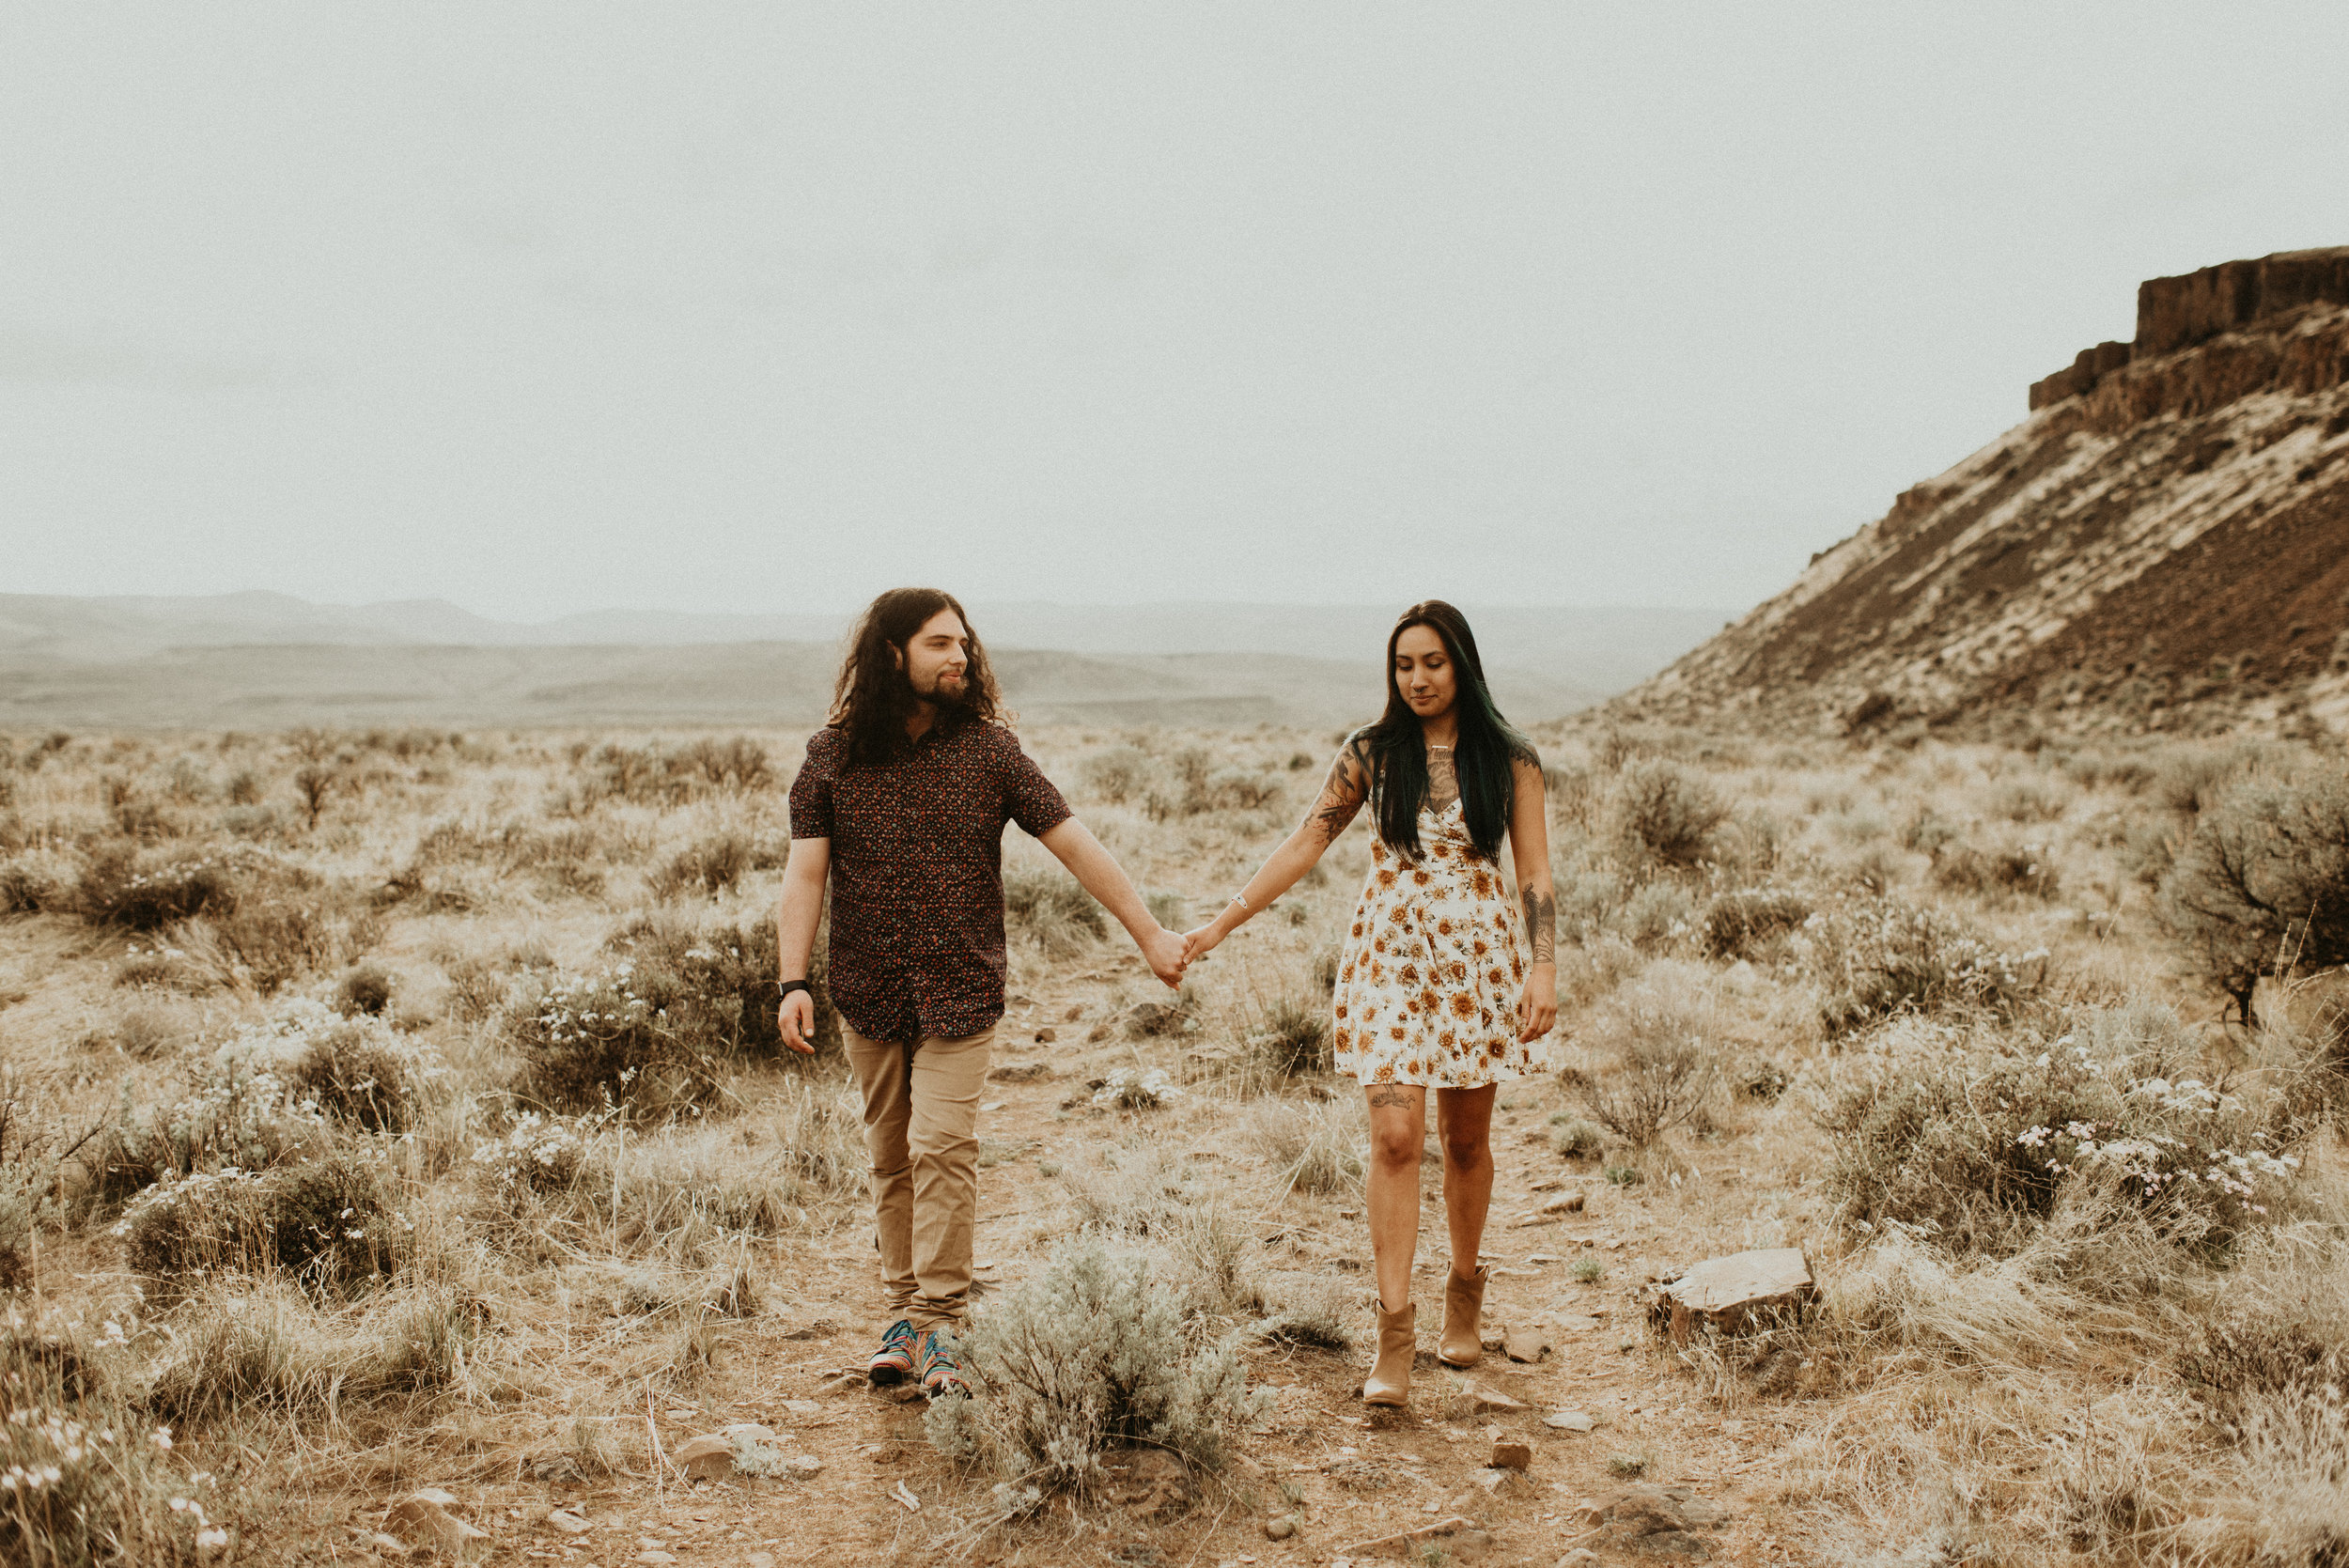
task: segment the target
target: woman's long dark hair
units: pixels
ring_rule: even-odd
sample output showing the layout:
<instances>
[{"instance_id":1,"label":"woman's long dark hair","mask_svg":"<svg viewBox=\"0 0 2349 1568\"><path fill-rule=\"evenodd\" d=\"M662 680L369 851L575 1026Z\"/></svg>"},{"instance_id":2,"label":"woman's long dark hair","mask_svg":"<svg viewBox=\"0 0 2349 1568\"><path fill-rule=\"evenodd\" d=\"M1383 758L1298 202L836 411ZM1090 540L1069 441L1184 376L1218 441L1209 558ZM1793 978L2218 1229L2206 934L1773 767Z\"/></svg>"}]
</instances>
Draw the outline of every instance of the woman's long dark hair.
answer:
<instances>
[{"instance_id":1,"label":"woman's long dark hair","mask_svg":"<svg viewBox=\"0 0 2349 1568\"><path fill-rule=\"evenodd\" d=\"M1421 853L1418 817L1430 785L1423 724L1401 694L1395 668L1395 647L1404 630L1424 625L1438 634L1455 669L1456 734L1454 756L1466 826L1479 854L1496 858L1505 833L1514 798L1513 762L1534 755L1531 743L1505 720L1492 702L1472 632L1461 613L1447 602L1430 599L1410 606L1397 621L1387 644L1388 700L1382 718L1357 737L1368 753L1374 817L1379 837L1412 861Z\"/></svg>"},{"instance_id":2,"label":"woman's long dark hair","mask_svg":"<svg viewBox=\"0 0 2349 1568\"><path fill-rule=\"evenodd\" d=\"M1001 695L980 641L961 605L952 595L931 588L899 588L880 594L862 615L851 636L848 653L838 675L829 724L845 732L850 767L888 762L907 742L906 723L917 700L900 658L922 627L941 611L952 611L965 625L965 692L959 700L938 703L941 729L970 720L993 721L1000 717Z\"/></svg>"}]
</instances>

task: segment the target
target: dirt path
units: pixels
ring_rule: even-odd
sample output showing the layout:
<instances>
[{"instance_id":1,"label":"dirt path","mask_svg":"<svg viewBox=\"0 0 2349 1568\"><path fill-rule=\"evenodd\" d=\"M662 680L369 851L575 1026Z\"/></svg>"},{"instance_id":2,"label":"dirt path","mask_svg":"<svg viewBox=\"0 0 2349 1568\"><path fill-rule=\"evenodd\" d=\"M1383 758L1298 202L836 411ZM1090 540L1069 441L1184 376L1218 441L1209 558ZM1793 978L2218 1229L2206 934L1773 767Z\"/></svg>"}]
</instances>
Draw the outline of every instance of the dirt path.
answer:
<instances>
[{"instance_id":1,"label":"dirt path","mask_svg":"<svg viewBox=\"0 0 2349 1568\"><path fill-rule=\"evenodd\" d=\"M692 1483L646 1477L592 1488L524 1483L487 1489L480 1501L500 1554L606 1568L630 1561L767 1565L965 1561L980 1564L1328 1564L1349 1544L1465 1514L1481 1531L1442 1539L1450 1560L1551 1565L1589 1532L1578 1511L1626 1488L1624 1455L1645 1460L1637 1481L1689 1490L1730 1513L1726 1528L1711 1535L1715 1561L1805 1562L1798 1527L1757 1498L1791 1430L1763 1411L1729 1418L1699 1402L1690 1380L1653 1355L1637 1300L1652 1257L1695 1257L1644 1203L1572 1172L1548 1152L1538 1110L1499 1115L1486 1328L1538 1326L1554 1349L1531 1365L1493 1352L1469 1375L1445 1372L1423 1348L1410 1408L1371 1416L1356 1398L1365 1355L1268 1345L1250 1352L1253 1380L1278 1390L1272 1412L1246 1436L1229 1485L1195 1491L1143 1462L1115 1503L988 1529L987 1485L958 1479L924 1441L921 1403L837 1379L860 1368L881 1329L867 1225L854 1213L832 1236L778 1244L762 1263L770 1294L766 1314L732 1333L729 1354L697 1403L657 1403L646 1415L665 1451L731 1421L758 1421L824 1467L812 1480ZM1131 1059L1122 1043L1084 1053L1030 1043L1036 1019L1060 1015L1050 998L1008 1020L998 1066L1049 1060L1053 1077L991 1084L981 1130L997 1162L983 1172L979 1293L1005 1288L1039 1265L1066 1188L1037 1167L1066 1166L1106 1139L1132 1131L1132 1115L1062 1109L1095 1063ZM1288 1265L1368 1277L1359 1202L1291 1194L1257 1223ZM1149 1131L1198 1159L1230 1158L1217 1142L1229 1108L1195 1103L1182 1112L1158 1112ZM1423 1319L1439 1312L1444 1247L1439 1205L1426 1204L1418 1272ZM1567 1184L1590 1194L1584 1213L1522 1225L1537 1184ZM1530 1444L1533 1462L1525 1473L1488 1470L1496 1439ZM551 1503L577 1508L592 1529L572 1538L537 1521ZM1548 1426L1544 1415L1580 1410L1595 1424L1587 1435ZM1577 1258L1599 1259L1605 1279L1579 1284L1568 1272ZM1475 1389L1507 1396L1519 1409L1473 1409ZM1267 1520L1298 1514L1295 1536L1268 1540ZM920 1511L891 1498L901 1482Z\"/></svg>"}]
</instances>

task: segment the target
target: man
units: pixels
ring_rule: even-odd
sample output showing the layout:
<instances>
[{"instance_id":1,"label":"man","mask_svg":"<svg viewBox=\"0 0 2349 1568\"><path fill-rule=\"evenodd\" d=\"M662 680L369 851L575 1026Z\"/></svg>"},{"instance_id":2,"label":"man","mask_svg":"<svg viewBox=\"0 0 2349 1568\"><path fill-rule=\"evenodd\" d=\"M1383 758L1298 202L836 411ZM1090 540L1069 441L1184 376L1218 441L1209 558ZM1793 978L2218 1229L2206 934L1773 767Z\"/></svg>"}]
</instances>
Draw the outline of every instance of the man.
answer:
<instances>
[{"instance_id":1,"label":"man","mask_svg":"<svg viewBox=\"0 0 2349 1568\"><path fill-rule=\"evenodd\" d=\"M1159 977L1171 986L1181 980L1183 939L1159 925L1125 875L1028 757L998 714L999 691L957 600L935 589L884 592L862 616L838 680L829 725L813 736L790 795L792 845L778 917L784 1039L795 1051L810 1052L815 1010L805 976L830 877L831 914L828 984L863 1101L882 1279L893 1322L867 1367L871 1383L891 1386L918 1374L926 1395L963 1389L954 1343L969 1294L977 1188L975 1118L995 1026L1003 1014L1005 948L1000 851L1006 821L1035 836L1128 930Z\"/></svg>"}]
</instances>

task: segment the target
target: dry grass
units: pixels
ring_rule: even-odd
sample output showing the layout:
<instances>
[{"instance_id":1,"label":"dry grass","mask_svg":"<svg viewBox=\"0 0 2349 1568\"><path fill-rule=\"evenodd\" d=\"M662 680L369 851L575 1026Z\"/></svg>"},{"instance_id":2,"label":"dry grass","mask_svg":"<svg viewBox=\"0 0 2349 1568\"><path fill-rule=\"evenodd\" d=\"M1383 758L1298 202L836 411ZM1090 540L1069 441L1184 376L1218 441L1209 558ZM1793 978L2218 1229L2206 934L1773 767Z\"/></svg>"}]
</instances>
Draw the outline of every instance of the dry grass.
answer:
<instances>
[{"instance_id":1,"label":"dry grass","mask_svg":"<svg viewBox=\"0 0 2349 1568\"><path fill-rule=\"evenodd\" d=\"M289 1539L273 1498L350 1499L450 1476L562 1475L659 1487L646 1404L715 1408L815 1308L804 1272L828 1257L863 1265L862 1123L833 1051L803 1066L774 1050L770 952L796 736L301 734L279 737L9 738L0 755L0 982L8 1078L0 1087L0 1282L22 1293L12 1364L59 1419L174 1424L177 1443L82 1477L97 1508L164 1562L195 1551L193 1528L155 1500L203 1469L266 1483L201 1496L241 1540ZM1505 1092L1495 1128L1509 1168L1586 1187L1632 1250L1587 1253L1539 1284L1560 1312L1609 1301L1630 1322L1646 1271L1745 1246L1805 1246L1825 1286L1817 1311L1735 1339L1599 1350L1680 1405L1784 1434L1750 1512L1823 1561L2306 1563L2339 1561L2349 1508L2349 1250L2341 1001L2271 948L2216 970L2162 918L2258 782L2337 773L2338 753L2164 743L1882 747L1565 725L1544 734L1563 926L1554 1075ZM1157 1421L1200 1464L1272 1440L1243 1381L1289 1385L1363 1330L1358 1209L1366 1134L1359 1094L1327 1078L1326 972L1367 859L1359 831L1165 1004L1097 911L1032 845L1007 847L1014 1012L996 1059L1056 1071L1038 1120L988 1147L988 1192L1018 1196L988 1241L1024 1288L986 1353L1007 1380L1018 1344L1051 1343L1051 1280L1167 1341L1142 1403L1100 1407L1054 1476L1106 1510L1114 1443ZM1330 737L1132 731L1031 735L1030 747L1162 908L1213 909L1301 810ZM941 1438L988 1473L904 1527L903 1560L1048 1529L991 1489L1034 1458L1050 1408ZM1660 1476L1679 1463L1665 1437L1626 1434L1605 1451ZM2248 976L2261 1031L2220 1017ZM1114 1095L1150 1072L1175 1093Z\"/></svg>"}]
</instances>

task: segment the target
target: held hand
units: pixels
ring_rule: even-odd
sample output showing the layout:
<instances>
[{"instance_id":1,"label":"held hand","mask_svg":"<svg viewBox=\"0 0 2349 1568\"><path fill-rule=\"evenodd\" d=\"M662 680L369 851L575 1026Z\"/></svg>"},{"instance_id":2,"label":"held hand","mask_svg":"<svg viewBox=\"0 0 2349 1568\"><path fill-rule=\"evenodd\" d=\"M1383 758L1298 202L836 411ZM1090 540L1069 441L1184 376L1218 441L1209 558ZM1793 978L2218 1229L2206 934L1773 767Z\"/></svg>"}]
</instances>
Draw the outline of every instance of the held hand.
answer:
<instances>
[{"instance_id":1,"label":"held hand","mask_svg":"<svg viewBox=\"0 0 2349 1568\"><path fill-rule=\"evenodd\" d=\"M1529 979L1520 1001L1519 1011L1520 1041L1530 1043L1548 1033L1555 1024L1557 1016L1555 970L1546 966L1536 966Z\"/></svg>"},{"instance_id":2,"label":"held hand","mask_svg":"<svg viewBox=\"0 0 2349 1568\"><path fill-rule=\"evenodd\" d=\"M1172 988L1180 986L1188 960L1185 941L1182 938L1161 927L1139 943L1143 955L1159 979Z\"/></svg>"},{"instance_id":3,"label":"held hand","mask_svg":"<svg viewBox=\"0 0 2349 1568\"><path fill-rule=\"evenodd\" d=\"M1220 942L1221 937L1216 933L1213 922L1189 932L1184 938L1186 965L1199 961Z\"/></svg>"},{"instance_id":4,"label":"held hand","mask_svg":"<svg viewBox=\"0 0 2349 1568\"><path fill-rule=\"evenodd\" d=\"M779 1025L785 1045L798 1054L813 1054L816 1048L812 1039L815 1023L815 1009L811 994L803 989L791 993L784 999L779 1011Z\"/></svg>"}]
</instances>

